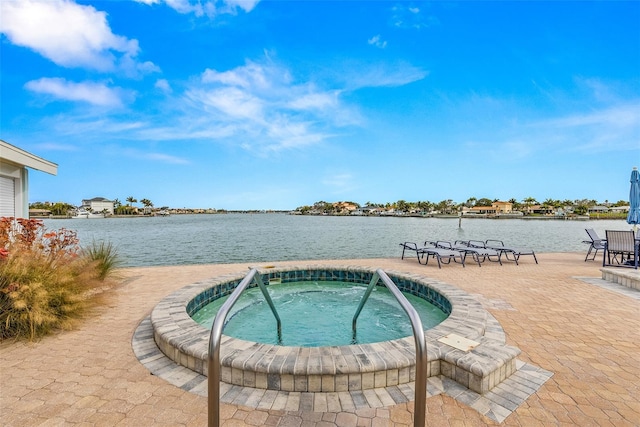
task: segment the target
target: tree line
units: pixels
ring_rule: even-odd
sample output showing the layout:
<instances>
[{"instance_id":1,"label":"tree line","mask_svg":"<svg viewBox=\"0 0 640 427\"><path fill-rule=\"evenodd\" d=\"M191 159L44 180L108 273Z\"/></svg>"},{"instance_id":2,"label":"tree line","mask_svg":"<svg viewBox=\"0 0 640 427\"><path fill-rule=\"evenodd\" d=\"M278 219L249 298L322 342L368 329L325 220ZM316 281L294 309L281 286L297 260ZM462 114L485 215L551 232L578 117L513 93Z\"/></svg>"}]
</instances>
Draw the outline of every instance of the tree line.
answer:
<instances>
[{"instance_id":1,"label":"tree line","mask_svg":"<svg viewBox=\"0 0 640 427\"><path fill-rule=\"evenodd\" d=\"M77 207L71 204L63 202L49 203L51 202L34 202L29 205L29 209L44 209L50 211L53 216L65 216L75 211ZM138 203L138 200L132 196L125 198L126 204L123 203L118 199L113 200L114 206L114 215L133 215L139 213L139 208L134 205ZM149 212L153 209L154 205L152 201L146 198L142 198L139 202L143 207L145 213ZM160 209L168 209L168 207L164 207Z\"/></svg>"},{"instance_id":2,"label":"tree line","mask_svg":"<svg viewBox=\"0 0 640 427\"><path fill-rule=\"evenodd\" d=\"M421 201L412 202L403 200L399 200L395 202L379 203L368 201L362 207L359 203L348 201L331 203L324 201L318 201L311 206L307 205L299 207L295 210L304 213L314 211L329 214L336 214L343 210L344 204L350 204L360 208L376 208L399 212L431 212L436 211L446 214L455 214L464 207L469 208L484 206L490 206L500 199L477 198L471 197L466 201L458 204L451 199L443 200L439 202ZM520 201L513 198L508 200L514 211L522 211L538 204L542 210L553 211L562 208L570 208L576 215L585 215L591 207L601 205L612 207L628 205L628 201L622 200L612 203L607 200L601 203L593 199L561 200L549 198L539 203L534 197L528 197Z\"/></svg>"}]
</instances>

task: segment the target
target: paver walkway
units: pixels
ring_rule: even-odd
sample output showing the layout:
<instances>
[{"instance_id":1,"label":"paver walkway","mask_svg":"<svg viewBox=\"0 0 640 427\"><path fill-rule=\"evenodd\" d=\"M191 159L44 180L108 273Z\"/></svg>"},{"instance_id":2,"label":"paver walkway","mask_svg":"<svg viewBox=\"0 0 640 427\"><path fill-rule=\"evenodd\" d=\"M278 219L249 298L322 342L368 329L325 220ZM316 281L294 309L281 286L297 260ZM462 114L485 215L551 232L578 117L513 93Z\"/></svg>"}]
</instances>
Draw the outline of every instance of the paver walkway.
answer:
<instances>
[{"instance_id":1,"label":"paver walkway","mask_svg":"<svg viewBox=\"0 0 640 427\"><path fill-rule=\"evenodd\" d=\"M521 348L520 360L554 373L549 379L501 424L508 426L640 426L640 301L633 292L616 292L616 286L598 286L599 263L583 261L583 254L539 254L540 265L523 258L520 265L486 263L480 268L474 265L422 266L413 259L394 259L322 261L321 264L362 265L422 274L455 285L476 296L505 329L508 344ZM205 426L207 418L207 398L183 390L150 373L136 358L131 345L133 333L158 301L174 290L192 282L232 272L246 271L250 263L229 265L205 265L124 269L109 304L74 331L60 333L35 343L0 342L0 426L70 425L133 425L137 426L176 425ZM413 403L341 412L314 412L261 409L225 404L220 408L223 426L261 425L284 426L393 426L412 425ZM427 424L438 426L469 426L498 424L444 393L427 398ZM268 264L304 264L298 261Z\"/></svg>"}]
</instances>

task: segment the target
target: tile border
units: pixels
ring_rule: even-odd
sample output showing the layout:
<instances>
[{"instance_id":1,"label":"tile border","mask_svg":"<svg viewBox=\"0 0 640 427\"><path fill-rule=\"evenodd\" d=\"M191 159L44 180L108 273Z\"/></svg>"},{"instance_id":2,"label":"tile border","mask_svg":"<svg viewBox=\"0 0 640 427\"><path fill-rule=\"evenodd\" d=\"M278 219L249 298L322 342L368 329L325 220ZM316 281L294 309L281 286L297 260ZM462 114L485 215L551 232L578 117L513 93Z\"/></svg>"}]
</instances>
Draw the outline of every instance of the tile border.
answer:
<instances>
[{"instance_id":1,"label":"tile border","mask_svg":"<svg viewBox=\"0 0 640 427\"><path fill-rule=\"evenodd\" d=\"M323 412L353 412L363 408L382 408L413 401L415 397L415 388L413 383L373 389L366 391L328 392L293 392L258 389L221 383L221 403L239 405L259 410L277 410ZM491 391L483 395L463 387L459 383L441 375L431 377L427 379L427 398L441 394L445 394L464 404L497 423L501 423L544 384L554 374L516 359L517 371ZM140 363L154 375L185 391L206 397L208 384L207 377L175 363L163 354L154 341L150 315L137 326L132 338L132 348Z\"/></svg>"}]
</instances>

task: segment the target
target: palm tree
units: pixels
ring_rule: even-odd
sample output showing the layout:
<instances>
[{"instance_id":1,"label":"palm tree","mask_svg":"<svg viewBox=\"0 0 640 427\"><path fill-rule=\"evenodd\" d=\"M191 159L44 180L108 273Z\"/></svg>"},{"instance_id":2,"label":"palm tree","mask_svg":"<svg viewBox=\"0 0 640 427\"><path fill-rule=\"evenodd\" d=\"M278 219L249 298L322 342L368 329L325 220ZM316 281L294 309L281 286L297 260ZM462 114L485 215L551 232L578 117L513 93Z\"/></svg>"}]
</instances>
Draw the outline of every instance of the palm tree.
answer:
<instances>
[{"instance_id":1,"label":"palm tree","mask_svg":"<svg viewBox=\"0 0 640 427\"><path fill-rule=\"evenodd\" d=\"M469 208L475 206L476 203L478 199L475 197L470 197L466 202L464 205Z\"/></svg>"},{"instance_id":2,"label":"palm tree","mask_svg":"<svg viewBox=\"0 0 640 427\"><path fill-rule=\"evenodd\" d=\"M410 207L408 203L404 200L400 200L396 202L396 206L398 211L406 212L410 210Z\"/></svg>"},{"instance_id":3,"label":"palm tree","mask_svg":"<svg viewBox=\"0 0 640 427\"><path fill-rule=\"evenodd\" d=\"M144 212L146 215L152 206L153 208L153 203L148 199L145 198L140 200L140 202L144 205L145 209Z\"/></svg>"},{"instance_id":4,"label":"palm tree","mask_svg":"<svg viewBox=\"0 0 640 427\"><path fill-rule=\"evenodd\" d=\"M135 203L137 203L138 200L133 197L134 196L130 196L125 200L129 203L128 204L129 209L127 209L127 213L130 214L132 214L134 210L132 205Z\"/></svg>"}]
</instances>

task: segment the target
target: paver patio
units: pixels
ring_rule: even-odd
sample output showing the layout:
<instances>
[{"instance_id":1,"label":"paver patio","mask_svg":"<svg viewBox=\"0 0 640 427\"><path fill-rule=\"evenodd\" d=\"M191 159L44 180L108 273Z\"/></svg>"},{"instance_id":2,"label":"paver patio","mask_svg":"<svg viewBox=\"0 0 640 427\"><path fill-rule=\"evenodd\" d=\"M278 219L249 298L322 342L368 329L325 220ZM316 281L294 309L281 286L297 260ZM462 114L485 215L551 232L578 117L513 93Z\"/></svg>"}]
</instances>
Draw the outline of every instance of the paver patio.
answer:
<instances>
[{"instance_id":1,"label":"paver patio","mask_svg":"<svg viewBox=\"0 0 640 427\"><path fill-rule=\"evenodd\" d=\"M518 267L514 263L473 265L425 266L412 259L322 260L321 264L360 265L421 274L457 286L474 295L501 324L507 336L507 344L520 348L519 360L551 372L552 376L500 424L518 426L574 425L581 426L640 426L640 292L615 284L602 284L599 262L585 262L582 253L539 254L540 265L522 259ZM207 420L207 402L205 397L186 391L151 373L138 359L132 349L132 335L160 299L184 285L223 274L244 271L255 262L229 265L198 265L123 269L110 302L75 330L56 334L34 343L0 342L0 426L68 425L183 425L204 426ZM283 426L393 426L412 425L413 403L381 407L321 412L251 407L221 404L221 419L224 426L260 425ZM427 424L438 426L498 425L477 411L444 393L427 398ZM300 265L301 261L268 263Z\"/></svg>"}]
</instances>

